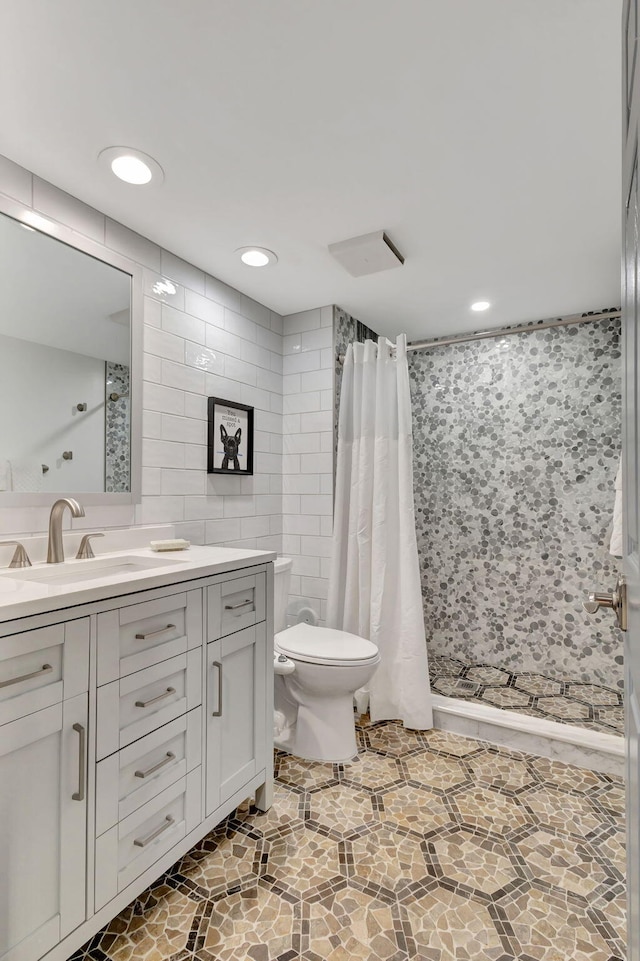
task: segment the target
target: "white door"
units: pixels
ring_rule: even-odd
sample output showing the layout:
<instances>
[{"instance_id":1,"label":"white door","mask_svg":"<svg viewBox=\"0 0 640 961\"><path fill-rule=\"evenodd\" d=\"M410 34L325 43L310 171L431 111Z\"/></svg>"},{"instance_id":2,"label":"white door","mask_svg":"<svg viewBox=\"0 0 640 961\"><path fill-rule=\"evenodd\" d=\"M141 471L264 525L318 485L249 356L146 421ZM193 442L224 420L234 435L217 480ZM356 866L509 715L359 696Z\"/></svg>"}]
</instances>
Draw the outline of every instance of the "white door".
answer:
<instances>
[{"instance_id":1,"label":"white door","mask_svg":"<svg viewBox=\"0 0 640 961\"><path fill-rule=\"evenodd\" d=\"M206 814L209 815L264 769L266 740L265 723L266 661L266 623L263 622L208 644L207 649L207 759Z\"/></svg>"},{"instance_id":2,"label":"white door","mask_svg":"<svg viewBox=\"0 0 640 961\"><path fill-rule=\"evenodd\" d=\"M624 383L624 539L625 548L624 567L627 584L627 632L625 636L625 673L627 756L627 852L628 874L628 961L640 961L640 708L640 471L639 467L640 441L640 340L639 336L640 308L638 293L638 271L640 255L640 197L638 191L638 117L640 110L640 72L636 68L638 13L638 0L626 0L623 17L624 105L625 129L623 171L624 235L624 305L623 309Z\"/></svg>"},{"instance_id":3,"label":"white door","mask_svg":"<svg viewBox=\"0 0 640 961\"><path fill-rule=\"evenodd\" d=\"M34 961L85 920L87 695L81 695L2 726L0 744L0 825L11 828L0 833L0 961Z\"/></svg>"}]
</instances>

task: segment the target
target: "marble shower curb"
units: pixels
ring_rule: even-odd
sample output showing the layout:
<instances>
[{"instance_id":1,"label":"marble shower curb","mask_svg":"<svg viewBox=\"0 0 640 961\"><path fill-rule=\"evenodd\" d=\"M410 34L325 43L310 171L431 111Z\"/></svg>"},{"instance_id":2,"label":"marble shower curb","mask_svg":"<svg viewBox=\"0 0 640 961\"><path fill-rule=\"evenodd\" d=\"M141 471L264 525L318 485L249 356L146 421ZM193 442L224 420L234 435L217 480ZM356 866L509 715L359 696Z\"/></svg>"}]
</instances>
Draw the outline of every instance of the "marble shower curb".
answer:
<instances>
[{"instance_id":1,"label":"marble shower curb","mask_svg":"<svg viewBox=\"0 0 640 961\"><path fill-rule=\"evenodd\" d=\"M434 726L440 729L487 741L519 751L550 758L608 774L624 777L625 741L623 737L588 730L547 720L487 706L474 702L433 694L432 699L434 714Z\"/></svg>"}]
</instances>

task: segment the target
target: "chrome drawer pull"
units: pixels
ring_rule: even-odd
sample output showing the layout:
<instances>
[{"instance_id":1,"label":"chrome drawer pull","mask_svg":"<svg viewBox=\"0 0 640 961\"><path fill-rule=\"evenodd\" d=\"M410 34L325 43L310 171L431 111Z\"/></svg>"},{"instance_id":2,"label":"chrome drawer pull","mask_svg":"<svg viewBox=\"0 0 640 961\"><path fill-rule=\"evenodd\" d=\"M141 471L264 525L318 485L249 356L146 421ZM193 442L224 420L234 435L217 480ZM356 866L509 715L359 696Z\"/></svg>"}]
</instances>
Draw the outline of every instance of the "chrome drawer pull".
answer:
<instances>
[{"instance_id":1,"label":"chrome drawer pull","mask_svg":"<svg viewBox=\"0 0 640 961\"><path fill-rule=\"evenodd\" d=\"M144 779L152 775L175 759L175 754L171 752L167 752L165 758L150 768L145 771L141 771L139 770L135 772L135 777Z\"/></svg>"},{"instance_id":2,"label":"chrome drawer pull","mask_svg":"<svg viewBox=\"0 0 640 961\"><path fill-rule=\"evenodd\" d=\"M135 704L136 707L145 708L175 693L175 688L171 687L168 687L165 692L147 701L136 701Z\"/></svg>"},{"instance_id":3,"label":"chrome drawer pull","mask_svg":"<svg viewBox=\"0 0 640 961\"><path fill-rule=\"evenodd\" d=\"M217 702L218 706L216 711L212 711L212 717L220 717L222 714L222 700L223 696L222 675L222 665L220 661L212 661L212 667L216 667L218 670L218 683Z\"/></svg>"},{"instance_id":4,"label":"chrome drawer pull","mask_svg":"<svg viewBox=\"0 0 640 961\"><path fill-rule=\"evenodd\" d=\"M169 624L165 627L146 634L141 633L137 633L135 636L136 639L144 640L158 637L172 630L176 630L176 625L172 624Z\"/></svg>"},{"instance_id":5,"label":"chrome drawer pull","mask_svg":"<svg viewBox=\"0 0 640 961\"><path fill-rule=\"evenodd\" d=\"M247 600L234 605L225 605L225 610L230 611L235 611L253 604L254 602L251 600Z\"/></svg>"},{"instance_id":6,"label":"chrome drawer pull","mask_svg":"<svg viewBox=\"0 0 640 961\"><path fill-rule=\"evenodd\" d=\"M158 828L144 838L142 839L135 839L133 843L136 846L143 848L154 840L175 823L174 819L171 815L167 815L163 824Z\"/></svg>"},{"instance_id":7,"label":"chrome drawer pull","mask_svg":"<svg viewBox=\"0 0 640 961\"><path fill-rule=\"evenodd\" d=\"M41 675L52 671L53 667L48 664L44 664L41 669L24 675L0 682L0 688L6 687L24 681L32 679Z\"/></svg>"},{"instance_id":8,"label":"chrome drawer pull","mask_svg":"<svg viewBox=\"0 0 640 961\"><path fill-rule=\"evenodd\" d=\"M72 794L73 801L85 801L86 765L86 731L83 725L74 722L73 729L80 735L79 744L79 750L78 791Z\"/></svg>"}]
</instances>

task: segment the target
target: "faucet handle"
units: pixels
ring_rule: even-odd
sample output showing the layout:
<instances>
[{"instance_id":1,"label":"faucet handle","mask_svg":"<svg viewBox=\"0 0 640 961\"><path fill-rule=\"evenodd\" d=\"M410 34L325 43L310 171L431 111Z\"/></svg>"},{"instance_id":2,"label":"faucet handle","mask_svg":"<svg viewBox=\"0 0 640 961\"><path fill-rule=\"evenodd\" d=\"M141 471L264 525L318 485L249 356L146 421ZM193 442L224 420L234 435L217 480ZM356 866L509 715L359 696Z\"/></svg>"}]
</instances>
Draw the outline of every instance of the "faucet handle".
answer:
<instances>
[{"instance_id":1,"label":"faucet handle","mask_svg":"<svg viewBox=\"0 0 640 961\"><path fill-rule=\"evenodd\" d=\"M32 565L25 548L22 543L16 540L5 541L0 542L0 546L11 546L15 545L16 549L9 565L10 570L11 569L31 567Z\"/></svg>"},{"instance_id":2,"label":"faucet handle","mask_svg":"<svg viewBox=\"0 0 640 961\"><path fill-rule=\"evenodd\" d=\"M78 551L76 555L76 559L89 559L95 557L90 541L93 537L104 537L104 532L94 532L83 535Z\"/></svg>"}]
</instances>

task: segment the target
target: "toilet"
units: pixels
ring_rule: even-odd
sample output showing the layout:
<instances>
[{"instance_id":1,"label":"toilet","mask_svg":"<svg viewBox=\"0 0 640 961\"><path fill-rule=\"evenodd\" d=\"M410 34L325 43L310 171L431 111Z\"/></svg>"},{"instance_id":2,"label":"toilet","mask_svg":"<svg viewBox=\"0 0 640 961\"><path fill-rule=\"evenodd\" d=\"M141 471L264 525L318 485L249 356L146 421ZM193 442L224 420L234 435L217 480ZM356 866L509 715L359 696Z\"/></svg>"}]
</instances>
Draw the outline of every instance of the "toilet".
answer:
<instances>
[{"instance_id":1,"label":"toilet","mask_svg":"<svg viewBox=\"0 0 640 961\"><path fill-rule=\"evenodd\" d=\"M380 656L376 645L364 638L342 631L320 627L305 621L313 612L306 609L298 614L299 623L286 629L286 617L292 562L290 558L278 557L274 563L275 604L274 677L274 745L291 754L308 760L337 763L351 760L357 753L353 700L355 691L367 684L379 664Z\"/></svg>"}]
</instances>

